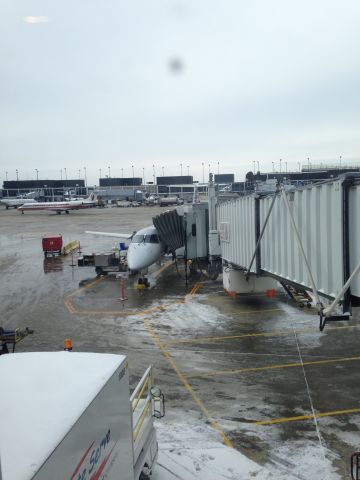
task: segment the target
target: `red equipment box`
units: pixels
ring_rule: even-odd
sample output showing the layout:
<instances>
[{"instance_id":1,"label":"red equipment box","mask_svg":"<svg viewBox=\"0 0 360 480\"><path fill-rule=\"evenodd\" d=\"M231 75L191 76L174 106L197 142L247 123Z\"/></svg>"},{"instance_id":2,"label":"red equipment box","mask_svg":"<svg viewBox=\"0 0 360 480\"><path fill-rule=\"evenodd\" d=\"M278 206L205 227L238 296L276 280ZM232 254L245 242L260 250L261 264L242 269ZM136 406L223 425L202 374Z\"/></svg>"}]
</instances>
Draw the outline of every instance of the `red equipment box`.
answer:
<instances>
[{"instance_id":1,"label":"red equipment box","mask_svg":"<svg viewBox=\"0 0 360 480\"><path fill-rule=\"evenodd\" d=\"M62 247L63 243L61 234L53 235L48 234L50 235L44 235L42 238L42 247L44 254L46 258L48 253L53 254L57 253L60 254L62 253Z\"/></svg>"}]
</instances>

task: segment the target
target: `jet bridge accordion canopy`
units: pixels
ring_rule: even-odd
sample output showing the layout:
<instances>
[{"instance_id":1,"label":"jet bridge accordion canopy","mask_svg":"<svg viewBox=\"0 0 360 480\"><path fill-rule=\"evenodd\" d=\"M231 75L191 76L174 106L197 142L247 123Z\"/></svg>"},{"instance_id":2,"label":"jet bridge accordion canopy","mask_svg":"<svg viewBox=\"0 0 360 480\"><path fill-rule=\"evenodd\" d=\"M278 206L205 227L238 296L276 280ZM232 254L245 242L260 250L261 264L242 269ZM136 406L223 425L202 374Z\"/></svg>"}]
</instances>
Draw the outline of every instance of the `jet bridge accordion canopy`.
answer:
<instances>
[{"instance_id":1,"label":"jet bridge accordion canopy","mask_svg":"<svg viewBox=\"0 0 360 480\"><path fill-rule=\"evenodd\" d=\"M173 211L168 211L154 217L153 218L153 223L159 234L162 240L166 245L169 252L175 253L176 249L184 246L185 240L185 232L182 217L178 215L177 210L171 210Z\"/></svg>"}]
</instances>

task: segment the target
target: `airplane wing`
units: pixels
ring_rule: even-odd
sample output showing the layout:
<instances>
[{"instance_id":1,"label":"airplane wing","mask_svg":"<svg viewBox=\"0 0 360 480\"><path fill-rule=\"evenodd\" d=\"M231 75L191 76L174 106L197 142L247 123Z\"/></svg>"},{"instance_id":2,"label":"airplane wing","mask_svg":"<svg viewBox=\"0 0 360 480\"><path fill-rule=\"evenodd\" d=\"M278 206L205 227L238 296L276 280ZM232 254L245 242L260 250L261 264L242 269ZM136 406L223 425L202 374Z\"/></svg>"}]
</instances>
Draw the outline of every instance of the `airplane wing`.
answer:
<instances>
[{"instance_id":1,"label":"airplane wing","mask_svg":"<svg viewBox=\"0 0 360 480\"><path fill-rule=\"evenodd\" d=\"M86 231L85 231L85 233L90 234L102 236L113 237L127 239L131 239L133 236L133 234L112 233L108 232Z\"/></svg>"}]
</instances>

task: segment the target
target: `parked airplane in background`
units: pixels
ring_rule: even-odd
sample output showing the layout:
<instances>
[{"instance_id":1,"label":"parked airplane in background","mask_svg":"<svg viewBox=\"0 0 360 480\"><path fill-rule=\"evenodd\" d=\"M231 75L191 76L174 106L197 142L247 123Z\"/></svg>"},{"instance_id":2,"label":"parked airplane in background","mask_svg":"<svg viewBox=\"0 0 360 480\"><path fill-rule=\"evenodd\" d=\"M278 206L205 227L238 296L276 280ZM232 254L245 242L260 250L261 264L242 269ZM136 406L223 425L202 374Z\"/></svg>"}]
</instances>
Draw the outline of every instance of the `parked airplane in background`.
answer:
<instances>
[{"instance_id":1,"label":"parked airplane in background","mask_svg":"<svg viewBox=\"0 0 360 480\"><path fill-rule=\"evenodd\" d=\"M86 231L86 233L91 234L126 239L132 239L128 248L127 261L129 270L133 272L138 272L146 269L151 265L160 259L161 255L165 252L165 245L161 240L155 227L153 226L148 226L132 234L110 233L104 232Z\"/></svg>"},{"instance_id":2,"label":"parked airplane in background","mask_svg":"<svg viewBox=\"0 0 360 480\"><path fill-rule=\"evenodd\" d=\"M38 203L32 198L3 198L0 202L6 206L6 209L9 209L10 207L17 208L25 204L32 203Z\"/></svg>"},{"instance_id":3,"label":"parked airplane in background","mask_svg":"<svg viewBox=\"0 0 360 480\"><path fill-rule=\"evenodd\" d=\"M54 202L37 202L27 203L22 205L18 209L22 214L26 211L35 211L39 210L54 211L58 214L64 213L68 214L70 210L76 210L93 207L97 205L97 200L94 194L91 194L88 198L84 199L64 201Z\"/></svg>"}]
</instances>

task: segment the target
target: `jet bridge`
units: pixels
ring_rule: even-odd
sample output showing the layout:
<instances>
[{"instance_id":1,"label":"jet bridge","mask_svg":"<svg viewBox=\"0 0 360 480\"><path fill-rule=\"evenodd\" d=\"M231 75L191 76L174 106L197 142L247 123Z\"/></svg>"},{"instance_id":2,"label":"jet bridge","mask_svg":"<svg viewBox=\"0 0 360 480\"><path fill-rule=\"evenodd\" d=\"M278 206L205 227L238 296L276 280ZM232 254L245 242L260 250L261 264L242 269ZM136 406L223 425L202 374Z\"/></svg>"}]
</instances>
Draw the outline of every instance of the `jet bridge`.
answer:
<instances>
[{"instance_id":1,"label":"jet bridge","mask_svg":"<svg viewBox=\"0 0 360 480\"><path fill-rule=\"evenodd\" d=\"M326 321L348 319L351 313L351 305L360 302L360 216L360 174L347 174L333 180L288 191L280 185L274 194L245 196L217 206L217 216L224 270L224 286L230 275L234 278L241 277L240 285L252 278L271 277L281 282L313 292L320 317L320 330L324 328ZM338 304L342 305L342 315L335 314ZM325 308L323 304L324 298L331 302L330 307Z\"/></svg>"},{"instance_id":2,"label":"jet bridge","mask_svg":"<svg viewBox=\"0 0 360 480\"><path fill-rule=\"evenodd\" d=\"M195 203L191 205L182 205L173 210L165 212L153 218L153 223L166 247L167 251L172 253L178 258L184 259L186 266L189 260L191 260L190 270L202 269L200 270L206 270L211 278L215 278L221 271L221 260L219 246L217 252L216 247L218 232L215 236L213 231L209 229L209 225L212 225L211 215L209 215L209 207L207 203Z\"/></svg>"}]
</instances>

